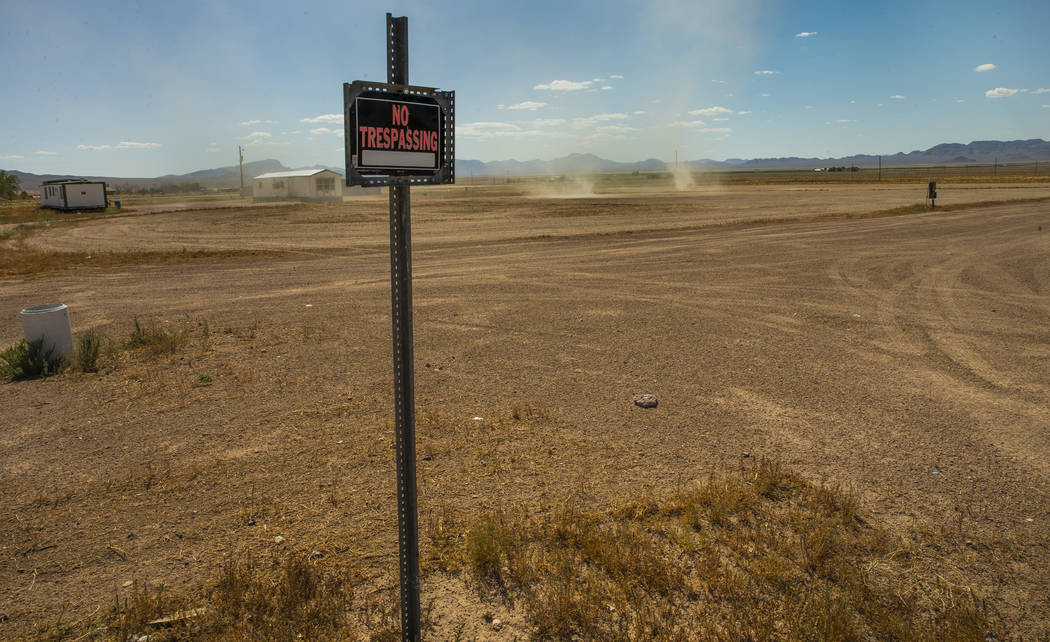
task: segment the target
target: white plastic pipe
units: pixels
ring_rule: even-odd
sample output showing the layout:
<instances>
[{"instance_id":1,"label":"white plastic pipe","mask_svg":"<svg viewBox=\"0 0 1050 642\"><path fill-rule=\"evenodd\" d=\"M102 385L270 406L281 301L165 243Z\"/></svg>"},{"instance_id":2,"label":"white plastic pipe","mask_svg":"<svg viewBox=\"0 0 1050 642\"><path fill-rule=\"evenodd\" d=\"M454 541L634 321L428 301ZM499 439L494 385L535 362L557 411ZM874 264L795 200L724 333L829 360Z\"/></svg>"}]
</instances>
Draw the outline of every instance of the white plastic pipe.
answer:
<instances>
[{"instance_id":1,"label":"white plastic pipe","mask_svg":"<svg viewBox=\"0 0 1050 642\"><path fill-rule=\"evenodd\" d=\"M43 350L53 349L53 357L63 357L67 362L72 360L74 351L71 327L67 306L63 304L43 304L22 309L21 316L26 341L31 342L43 338Z\"/></svg>"}]
</instances>

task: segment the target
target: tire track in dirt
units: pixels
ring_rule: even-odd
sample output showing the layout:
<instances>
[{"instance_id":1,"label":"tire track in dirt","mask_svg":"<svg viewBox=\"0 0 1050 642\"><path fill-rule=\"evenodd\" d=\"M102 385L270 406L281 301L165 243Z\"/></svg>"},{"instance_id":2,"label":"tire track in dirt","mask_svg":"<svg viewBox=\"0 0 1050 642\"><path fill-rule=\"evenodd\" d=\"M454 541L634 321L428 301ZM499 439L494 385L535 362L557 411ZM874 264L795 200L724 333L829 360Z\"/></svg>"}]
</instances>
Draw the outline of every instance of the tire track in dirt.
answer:
<instances>
[{"instance_id":1,"label":"tire track in dirt","mask_svg":"<svg viewBox=\"0 0 1050 642\"><path fill-rule=\"evenodd\" d=\"M955 230L943 234L934 253L904 244L895 256L879 258L867 252L836 265L836 276L846 289L875 293L877 317L885 333L884 349L899 358L916 358L925 366L911 375L940 399L969 413L986 438L1008 455L1050 474L1045 452L1050 452L1050 436L1044 428L1050 424L1050 402L1047 398L1047 376L1040 377L1030 368L1018 369L1018 351L1036 335L1044 346L1050 343L1050 332L1038 325L1038 318L1050 318L1050 307L1042 293L1047 285L1038 266L1021 273L1030 277L1022 280L1002 265L1024 261L1027 266L1045 265L1050 249L1029 217L998 216L1001 226L976 237L967 233L973 221L958 217L944 227ZM995 316L1008 311L1012 322L999 324ZM996 364L1005 362L1012 366L1008 369Z\"/></svg>"}]
</instances>

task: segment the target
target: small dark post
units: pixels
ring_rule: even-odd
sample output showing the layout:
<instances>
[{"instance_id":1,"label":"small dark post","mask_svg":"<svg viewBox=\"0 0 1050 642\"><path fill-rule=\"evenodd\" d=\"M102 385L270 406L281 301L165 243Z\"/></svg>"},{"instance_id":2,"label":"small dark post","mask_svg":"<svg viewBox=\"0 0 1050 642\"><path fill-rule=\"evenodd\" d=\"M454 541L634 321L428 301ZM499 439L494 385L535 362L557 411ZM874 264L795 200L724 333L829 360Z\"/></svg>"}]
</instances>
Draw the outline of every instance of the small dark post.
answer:
<instances>
[{"instance_id":1,"label":"small dark post","mask_svg":"<svg viewBox=\"0 0 1050 642\"><path fill-rule=\"evenodd\" d=\"M881 181L881 155L879 155L878 158L878 180Z\"/></svg>"},{"instance_id":2,"label":"small dark post","mask_svg":"<svg viewBox=\"0 0 1050 642\"><path fill-rule=\"evenodd\" d=\"M931 209L935 209L935 200L937 196L936 187L936 181L930 181L928 185L928 195L927 197L930 201Z\"/></svg>"},{"instance_id":3,"label":"small dark post","mask_svg":"<svg viewBox=\"0 0 1050 642\"><path fill-rule=\"evenodd\" d=\"M391 256L392 317L395 403L395 434L398 519L402 641L416 641L420 639L420 596L415 436L414 431L414 391L411 268L410 187L407 180L389 185ZM387 38L388 84L408 85L408 54L407 17L395 17L386 13Z\"/></svg>"}]
</instances>

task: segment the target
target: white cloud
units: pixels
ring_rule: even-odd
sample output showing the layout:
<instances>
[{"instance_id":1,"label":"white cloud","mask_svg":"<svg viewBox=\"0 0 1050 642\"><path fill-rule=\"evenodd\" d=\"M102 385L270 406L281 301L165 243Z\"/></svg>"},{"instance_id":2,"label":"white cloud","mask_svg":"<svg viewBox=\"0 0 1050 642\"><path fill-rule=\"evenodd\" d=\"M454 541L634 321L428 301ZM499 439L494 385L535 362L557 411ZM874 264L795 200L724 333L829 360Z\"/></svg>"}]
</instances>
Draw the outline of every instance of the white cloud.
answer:
<instances>
[{"instance_id":1,"label":"white cloud","mask_svg":"<svg viewBox=\"0 0 1050 642\"><path fill-rule=\"evenodd\" d=\"M40 150L34 152L35 155L49 156L53 156L58 155L58 153L50 151Z\"/></svg>"},{"instance_id":2,"label":"white cloud","mask_svg":"<svg viewBox=\"0 0 1050 642\"><path fill-rule=\"evenodd\" d=\"M956 100L957 103L962 103L966 102L965 99L961 99L961 98Z\"/></svg>"},{"instance_id":3,"label":"white cloud","mask_svg":"<svg viewBox=\"0 0 1050 642\"><path fill-rule=\"evenodd\" d=\"M116 149L153 149L161 147L161 144L152 142L122 141L115 146Z\"/></svg>"},{"instance_id":4,"label":"white cloud","mask_svg":"<svg viewBox=\"0 0 1050 642\"><path fill-rule=\"evenodd\" d=\"M545 119L542 118L538 119L533 119L532 124L538 127L554 127L564 125L567 121L561 118L547 118Z\"/></svg>"},{"instance_id":5,"label":"white cloud","mask_svg":"<svg viewBox=\"0 0 1050 642\"><path fill-rule=\"evenodd\" d=\"M572 122L572 127L576 129L591 127L601 122L606 122L616 120L620 120L628 118L627 113L604 113L591 116L574 118Z\"/></svg>"},{"instance_id":6,"label":"white cloud","mask_svg":"<svg viewBox=\"0 0 1050 642\"><path fill-rule=\"evenodd\" d=\"M978 72L982 72L994 70L996 69L996 65L991 63L984 63L986 64L981 64L975 67L972 71Z\"/></svg>"},{"instance_id":7,"label":"white cloud","mask_svg":"<svg viewBox=\"0 0 1050 642\"><path fill-rule=\"evenodd\" d=\"M340 135L344 135L344 132L342 130L332 129L325 127L319 127L321 128L310 129L309 132L312 135L322 135L329 134Z\"/></svg>"},{"instance_id":8,"label":"white cloud","mask_svg":"<svg viewBox=\"0 0 1050 642\"><path fill-rule=\"evenodd\" d=\"M462 133L467 130L472 131L520 131L520 127L512 123L502 122L474 122L460 125L457 129L457 133Z\"/></svg>"},{"instance_id":9,"label":"white cloud","mask_svg":"<svg viewBox=\"0 0 1050 642\"><path fill-rule=\"evenodd\" d=\"M1038 88L1034 90L1031 92L1034 94L1041 94L1050 92L1050 88Z\"/></svg>"},{"instance_id":10,"label":"white cloud","mask_svg":"<svg viewBox=\"0 0 1050 642\"><path fill-rule=\"evenodd\" d=\"M77 145L77 150L88 151L97 151L113 149L153 149L161 147L160 143L147 142L121 141L115 146L106 144L102 145Z\"/></svg>"},{"instance_id":11,"label":"white cloud","mask_svg":"<svg viewBox=\"0 0 1050 642\"><path fill-rule=\"evenodd\" d=\"M849 104L854 104L857 102L853 99L852 98L849 102Z\"/></svg>"},{"instance_id":12,"label":"white cloud","mask_svg":"<svg viewBox=\"0 0 1050 642\"><path fill-rule=\"evenodd\" d=\"M853 119L839 119L834 121L826 121L825 124L845 124L858 122Z\"/></svg>"},{"instance_id":13,"label":"white cloud","mask_svg":"<svg viewBox=\"0 0 1050 642\"><path fill-rule=\"evenodd\" d=\"M608 77L611 79L624 79L624 76L619 74L612 74Z\"/></svg>"},{"instance_id":14,"label":"white cloud","mask_svg":"<svg viewBox=\"0 0 1050 642\"><path fill-rule=\"evenodd\" d=\"M615 135L622 135L638 131L638 128L622 125L607 125L598 127L597 127L595 131L600 134Z\"/></svg>"},{"instance_id":15,"label":"white cloud","mask_svg":"<svg viewBox=\"0 0 1050 642\"><path fill-rule=\"evenodd\" d=\"M608 85L606 85L599 88L602 90L609 90L613 89L613 87Z\"/></svg>"},{"instance_id":16,"label":"white cloud","mask_svg":"<svg viewBox=\"0 0 1050 642\"><path fill-rule=\"evenodd\" d=\"M240 122L239 125L242 126L250 126L263 123L262 122L262 121L258 119L253 119L255 120L249 120Z\"/></svg>"},{"instance_id":17,"label":"white cloud","mask_svg":"<svg viewBox=\"0 0 1050 642\"><path fill-rule=\"evenodd\" d=\"M676 121L671 123L671 126L690 128L700 128L706 126L706 122L699 120L694 120L692 121Z\"/></svg>"},{"instance_id":18,"label":"white cloud","mask_svg":"<svg viewBox=\"0 0 1050 642\"><path fill-rule=\"evenodd\" d=\"M739 111L738 110L737 115L747 115L752 113L752 111L750 110L745 110L741 111Z\"/></svg>"},{"instance_id":19,"label":"white cloud","mask_svg":"<svg viewBox=\"0 0 1050 642\"><path fill-rule=\"evenodd\" d=\"M1042 108L1049 109L1050 109L1050 104L1044 104L1043 103Z\"/></svg>"},{"instance_id":20,"label":"white cloud","mask_svg":"<svg viewBox=\"0 0 1050 642\"><path fill-rule=\"evenodd\" d=\"M985 95L986 97L995 99L1009 97L1021 92L1026 92L1026 89L1015 89L999 87L991 90L986 91Z\"/></svg>"},{"instance_id":21,"label":"white cloud","mask_svg":"<svg viewBox=\"0 0 1050 642\"><path fill-rule=\"evenodd\" d=\"M534 111L541 108L546 107L548 103L544 102L530 101L525 101L505 107L506 110L529 110Z\"/></svg>"},{"instance_id":22,"label":"white cloud","mask_svg":"<svg viewBox=\"0 0 1050 642\"><path fill-rule=\"evenodd\" d=\"M730 118L722 117L712 118L713 121L718 122L728 121L729 119Z\"/></svg>"},{"instance_id":23,"label":"white cloud","mask_svg":"<svg viewBox=\"0 0 1050 642\"><path fill-rule=\"evenodd\" d=\"M503 122L474 122L457 126L457 136L483 141L495 138L515 138L560 135L553 132L536 129L525 129L513 123Z\"/></svg>"},{"instance_id":24,"label":"white cloud","mask_svg":"<svg viewBox=\"0 0 1050 642\"><path fill-rule=\"evenodd\" d=\"M769 70L757 70L753 73L756 75L774 75L779 74L779 71Z\"/></svg>"},{"instance_id":25,"label":"white cloud","mask_svg":"<svg viewBox=\"0 0 1050 642\"><path fill-rule=\"evenodd\" d=\"M769 97L772 95L769 93L763 93L759 95L762 97Z\"/></svg>"},{"instance_id":26,"label":"white cloud","mask_svg":"<svg viewBox=\"0 0 1050 642\"><path fill-rule=\"evenodd\" d=\"M343 123L343 114L323 114L310 118L304 118L299 121L303 123Z\"/></svg>"},{"instance_id":27,"label":"white cloud","mask_svg":"<svg viewBox=\"0 0 1050 642\"><path fill-rule=\"evenodd\" d=\"M697 116L709 116L721 114L732 114L734 111L721 106L712 106L714 107L703 108L689 111L687 114Z\"/></svg>"},{"instance_id":28,"label":"white cloud","mask_svg":"<svg viewBox=\"0 0 1050 642\"><path fill-rule=\"evenodd\" d=\"M0 160L15 160L25 158L21 155L13 154L0 154Z\"/></svg>"},{"instance_id":29,"label":"white cloud","mask_svg":"<svg viewBox=\"0 0 1050 642\"><path fill-rule=\"evenodd\" d=\"M261 131L256 131L240 138L246 141L250 145L270 142L272 138L272 133Z\"/></svg>"},{"instance_id":30,"label":"white cloud","mask_svg":"<svg viewBox=\"0 0 1050 642\"><path fill-rule=\"evenodd\" d=\"M897 100L905 100L907 96L896 94L898 95L894 95L890 96L890 99Z\"/></svg>"},{"instance_id":31,"label":"white cloud","mask_svg":"<svg viewBox=\"0 0 1050 642\"><path fill-rule=\"evenodd\" d=\"M817 35L819 33L817 32L801 32L797 34L794 36L797 38L806 38Z\"/></svg>"},{"instance_id":32,"label":"white cloud","mask_svg":"<svg viewBox=\"0 0 1050 642\"><path fill-rule=\"evenodd\" d=\"M538 84L533 87L534 90L571 91L576 91L588 89L595 81L593 80L580 82L565 80L555 80L547 84Z\"/></svg>"},{"instance_id":33,"label":"white cloud","mask_svg":"<svg viewBox=\"0 0 1050 642\"><path fill-rule=\"evenodd\" d=\"M602 82L603 79L601 78L593 78L591 81L591 82L596 83Z\"/></svg>"},{"instance_id":34,"label":"white cloud","mask_svg":"<svg viewBox=\"0 0 1050 642\"><path fill-rule=\"evenodd\" d=\"M633 115L646 115L648 111L642 110L637 110L632 112Z\"/></svg>"},{"instance_id":35,"label":"white cloud","mask_svg":"<svg viewBox=\"0 0 1050 642\"><path fill-rule=\"evenodd\" d=\"M727 81L723 80L716 79L712 79L711 83L712 82L718 84L726 84Z\"/></svg>"}]
</instances>

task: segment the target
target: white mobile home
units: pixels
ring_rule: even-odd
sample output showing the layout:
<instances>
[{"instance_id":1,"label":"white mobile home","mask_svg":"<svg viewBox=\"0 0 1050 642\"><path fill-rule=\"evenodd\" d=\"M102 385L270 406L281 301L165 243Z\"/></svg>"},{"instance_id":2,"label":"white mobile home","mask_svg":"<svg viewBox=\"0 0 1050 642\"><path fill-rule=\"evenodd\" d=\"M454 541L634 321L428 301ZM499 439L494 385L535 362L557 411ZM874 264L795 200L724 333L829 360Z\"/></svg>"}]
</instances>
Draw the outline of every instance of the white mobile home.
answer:
<instances>
[{"instance_id":1,"label":"white mobile home","mask_svg":"<svg viewBox=\"0 0 1050 642\"><path fill-rule=\"evenodd\" d=\"M41 206L50 208L64 210L93 209L106 209L108 202L105 183L100 181L91 181L84 179L62 179L42 182L41 188Z\"/></svg>"},{"instance_id":2,"label":"white mobile home","mask_svg":"<svg viewBox=\"0 0 1050 642\"><path fill-rule=\"evenodd\" d=\"M252 195L254 201L279 200L296 200L341 201L343 194L343 176L333 171L324 169L301 170L267 173L252 178Z\"/></svg>"}]
</instances>

